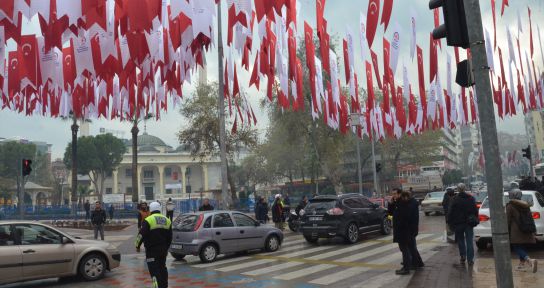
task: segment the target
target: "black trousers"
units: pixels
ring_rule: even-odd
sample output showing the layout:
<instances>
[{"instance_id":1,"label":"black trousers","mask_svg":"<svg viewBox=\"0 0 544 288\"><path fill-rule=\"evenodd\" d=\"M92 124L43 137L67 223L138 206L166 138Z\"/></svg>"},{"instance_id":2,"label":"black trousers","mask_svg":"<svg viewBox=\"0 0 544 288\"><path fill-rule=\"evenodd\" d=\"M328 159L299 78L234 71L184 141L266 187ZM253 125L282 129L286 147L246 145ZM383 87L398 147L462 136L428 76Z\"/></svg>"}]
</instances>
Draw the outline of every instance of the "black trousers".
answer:
<instances>
[{"instance_id":1,"label":"black trousers","mask_svg":"<svg viewBox=\"0 0 544 288\"><path fill-rule=\"evenodd\" d=\"M411 262L414 267L422 267L424 264L419 252L417 248L417 243L415 237L410 242L409 250L412 257L412 262Z\"/></svg>"},{"instance_id":2,"label":"black trousers","mask_svg":"<svg viewBox=\"0 0 544 288\"><path fill-rule=\"evenodd\" d=\"M170 219L172 222L173 220L173 216L174 212L173 210L171 211L167 211L166 213L166 217Z\"/></svg>"},{"instance_id":3,"label":"black trousers","mask_svg":"<svg viewBox=\"0 0 544 288\"><path fill-rule=\"evenodd\" d=\"M403 269L408 270L409 270L412 262L411 245L410 241L406 241L408 242L399 242L398 245L400 250L402 254L402 258L403 260L402 265L403 263Z\"/></svg>"},{"instance_id":4,"label":"black trousers","mask_svg":"<svg viewBox=\"0 0 544 288\"><path fill-rule=\"evenodd\" d=\"M148 268L152 281L153 288L168 288L168 272L166 264L167 253L160 255L146 255L146 261Z\"/></svg>"}]
</instances>

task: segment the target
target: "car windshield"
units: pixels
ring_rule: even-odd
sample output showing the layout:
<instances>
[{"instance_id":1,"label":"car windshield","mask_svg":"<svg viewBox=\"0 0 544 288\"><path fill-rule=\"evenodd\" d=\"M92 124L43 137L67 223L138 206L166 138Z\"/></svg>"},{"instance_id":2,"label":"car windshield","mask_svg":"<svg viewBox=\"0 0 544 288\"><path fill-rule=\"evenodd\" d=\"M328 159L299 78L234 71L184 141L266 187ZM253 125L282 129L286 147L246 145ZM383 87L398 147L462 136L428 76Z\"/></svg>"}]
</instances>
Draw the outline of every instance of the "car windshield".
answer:
<instances>
[{"instance_id":1,"label":"car windshield","mask_svg":"<svg viewBox=\"0 0 544 288\"><path fill-rule=\"evenodd\" d=\"M529 203L533 203L533 196L529 194L523 194L521 200ZM487 196L482 204L481 208L489 208L489 199ZM503 206L505 206L510 200L507 194L506 196L503 196Z\"/></svg>"},{"instance_id":2,"label":"car windshield","mask_svg":"<svg viewBox=\"0 0 544 288\"><path fill-rule=\"evenodd\" d=\"M432 200L441 199L439 200L443 199L445 192L432 192L427 194L425 199L434 199Z\"/></svg>"},{"instance_id":3,"label":"car windshield","mask_svg":"<svg viewBox=\"0 0 544 288\"><path fill-rule=\"evenodd\" d=\"M482 202L487 196L487 191L480 191L482 192L475 193L474 196L476 200L476 202Z\"/></svg>"},{"instance_id":4,"label":"car windshield","mask_svg":"<svg viewBox=\"0 0 544 288\"><path fill-rule=\"evenodd\" d=\"M178 217L174 222L173 227L175 230L186 231L193 231L196 224L197 223L198 215L190 214L184 214L179 216Z\"/></svg>"},{"instance_id":5,"label":"car windshield","mask_svg":"<svg viewBox=\"0 0 544 288\"><path fill-rule=\"evenodd\" d=\"M308 205L305 208L306 211L326 211L335 207L336 203L336 199L312 199Z\"/></svg>"}]
</instances>

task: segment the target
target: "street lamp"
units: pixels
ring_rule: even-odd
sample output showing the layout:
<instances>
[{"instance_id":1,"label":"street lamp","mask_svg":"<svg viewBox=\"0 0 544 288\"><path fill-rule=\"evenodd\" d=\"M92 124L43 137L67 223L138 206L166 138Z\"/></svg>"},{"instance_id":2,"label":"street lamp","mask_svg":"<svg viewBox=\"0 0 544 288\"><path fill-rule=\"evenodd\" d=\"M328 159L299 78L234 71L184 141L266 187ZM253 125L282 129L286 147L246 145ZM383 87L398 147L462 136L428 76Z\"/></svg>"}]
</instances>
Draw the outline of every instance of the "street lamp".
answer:
<instances>
[{"instance_id":1,"label":"street lamp","mask_svg":"<svg viewBox=\"0 0 544 288\"><path fill-rule=\"evenodd\" d=\"M378 193L378 186L376 166L375 152L374 141L372 138L371 140L372 160L373 164L372 164L374 192ZM356 127L361 127L364 120L363 114L359 113L350 113L350 125ZM362 194L362 182L361 169L360 156L359 139L357 139L358 164L359 176L359 193Z\"/></svg>"},{"instance_id":2,"label":"street lamp","mask_svg":"<svg viewBox=\"0 0 544 288\"><path fill-rule=\"evenodd\" d=\"M356 142L357 144L357 148L358 172L358 188L359 194L362 194L362 181L361 164L360 145L360 141L357 136ZM357 114L353 113L355 114L350 114L350 119L349 117L350 124L351 126L356 127L362 127L361 122L362 114Z\"/></svg>"}]
</instances>

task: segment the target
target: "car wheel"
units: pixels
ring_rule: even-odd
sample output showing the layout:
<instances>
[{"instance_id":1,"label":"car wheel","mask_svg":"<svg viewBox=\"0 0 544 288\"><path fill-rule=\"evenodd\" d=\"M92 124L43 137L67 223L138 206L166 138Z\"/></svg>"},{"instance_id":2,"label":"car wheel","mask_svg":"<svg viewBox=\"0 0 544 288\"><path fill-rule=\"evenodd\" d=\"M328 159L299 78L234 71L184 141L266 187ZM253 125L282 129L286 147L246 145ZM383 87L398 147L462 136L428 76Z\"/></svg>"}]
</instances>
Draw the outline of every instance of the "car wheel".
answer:
<instances>
[{"instance_id":1,"label":"car wheel","mask_svg":"<svg viewBox=\"0 0 544 288\"><path fill-rule=\"evenodd\" d=\"M391 228L392 224L388 217L386 215L384 218L383 216L381 227L381 234L385 235L389 235L391 232Z\"/></svg>"},{"instance_id":2,"label":"car wheel","mask_svg":"<svg viewBox=\"0 0 544 288\"><path fill-rule=\"evenodd\" d=\"M99 254L89 254L84 257L81 261L79 265L79 273L85 280L90 281L98 280L104 276L107 266L106 262L103 256Z\"/></svg>"},{"instance_id":3,"label":"car wheel","mask_svg":"<svg viewBox=\"0 0 544 288\"><path fill-rule=\"evenodd\" d=\"M359 239L359 232L358 228L356 224L352 222L353 223L349 223L346 228L345 240L350 244L356 243Z\"/></svg>"},{"instance_id":4,"label":"car wheel","mask_svg":"<svg viewBox=\"0 0 544 288\"><path fill-rule=\"evenodd\" d=\"M430 214L430 212L424 212L425 216L429 216Z\"/></svg>"},{"instance_id":5,"label":"car wheel","mask_svg":"<svg viewBox=\"0 0 544 288\"><path fill-rule=\"evenodd\" d=\"M488 243L488 241L480 239L477 242L476 240L476 245L478 249L479 250L483 250L487 249Z\"/></svg>"},{"instance_id":6,"label":"car wheel","mask_svg":"<svg viewBox=\"0 0 544 288\"><path fill-rule=\"evenodd\" d=\"M175 258L175 260L179 261L183 260L186 255L177 253L172 253L172 252L170 253L173 258Z\"/></svg>"},{"instance_id":7,"label":"car wheel","mask_svg":"<svg viewBox=\"0 0 544 288\"><path fill-rule=\"evenodd\" d=\"M203 246L200 251L199 256L202 262L207 263L213 262L216 258L218 253L218 250L215 244L209 243Z\"/></svg>"},{"instance_id":8,"label":"car wheel","mask_svg":"<svg viewBox=\"0 0 544 288\"><path fill-rule=\"evenodd\" d=\"M318 242L319 238L317 236L305 235L304 236L305 240L309 243L310 243L314 244Z\"/></svg>"},{"instance_id":9,"label":"car wheel","mask_svg":"<svg viewBox=\"0 0 544 288\"><path fill-rule=\"evenodd\" d=\"M294 221L290 221L288 224L289 228L291 231L296 233L297 231L298 233L299 225L297 225Z\"/></svg>"},{"instance_id":10,"label":"car wheel","mask_svg":"<svg viewBox=\"0 0 544 288\"><path fill-rule=\"evenodd\" d=\"M268 252L275 252L275 251L279 250L281 243L280 245L280 241L277 235L270 235L267 239L265 243L265 250Z\"/></svg>"}]
</instances>

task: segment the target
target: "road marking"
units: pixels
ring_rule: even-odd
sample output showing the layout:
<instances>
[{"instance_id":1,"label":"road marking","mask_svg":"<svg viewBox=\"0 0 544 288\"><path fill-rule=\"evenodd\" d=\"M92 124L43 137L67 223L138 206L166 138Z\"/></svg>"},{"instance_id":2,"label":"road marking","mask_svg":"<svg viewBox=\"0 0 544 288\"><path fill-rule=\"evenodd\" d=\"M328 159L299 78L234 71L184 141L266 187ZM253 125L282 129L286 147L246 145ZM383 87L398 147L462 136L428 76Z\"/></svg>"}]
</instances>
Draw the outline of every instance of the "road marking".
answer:
<instances>
[{"instance_id":1,"label":"road marking","mask_svg":"<svg viewBox=\"0 0 544 288\"><path fill-rule=\"evenodd\" d=\"M263 268L254 270L241 273L241 274L251 276L256 276L268 274L274 272L281 270L290 268L302 265L305 264L302 262L283 262L279 264Z\"/></svg>"},{"instance_id":2,"label":"road marking","mask_svg":"<svg viewBox=\"0 0 544 288\"><path fill-rule=\"evenodd\" d=\"M288 280L292 280L297 278L304 277L308 275L320 272L337 266L333 265L327 264L319 264L321 265L314 266L299 270L288 273L274 277L275 279Z\"/></svg>"},{"instance_id":3,"label":"road marking","mask_svg":"<svg viewBox=\"0 0 544 288\"><path fill-rule=\"evenodd\" d=\"M216 268L217 271L226 272L232 272L230 271L240 270L245 268L252 267L272 262L276 261L277 260L269 259L264 259L260 260L247 262L241 264L229 266L217 269Z\"/></svg>"},{"instance_id":4,"label":"road marking","mask_svg":"<svg viewBox=\"0 0 544 288\"><path fill-rule=\"evenodd\" d=\"M206 268L210 267L217 266L224 264L251 259L251 257L237 257L235 258L221 260L211 263L209 263L194 265L191 267L202 268Z\"/></svg>"},{"instance_id":5,"label":"road marking","mask_svg":"<svg viewBox=\"0 0 544 288\"><path fill-rule=\"evenodd\" d=\"M348 278L358 275L371 269L368 267L353 267L341 271L336 273L326 275L326 276L310 281L309 283L313 284L324 285L329 285Z\"/></svg>"},{"instance_id":6,"label":"road marking","mask_svg":"<svg viewBox=\"0 0 544 288\"><path fill-rule=\"evenodd\" d=\"M305 239L296 239L298 240L293 240L285 241L282 243L282 247L287 246L289 246L295 244L302 243L306 241Z\"/></svg>"}]
</instances>

